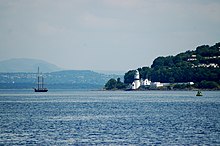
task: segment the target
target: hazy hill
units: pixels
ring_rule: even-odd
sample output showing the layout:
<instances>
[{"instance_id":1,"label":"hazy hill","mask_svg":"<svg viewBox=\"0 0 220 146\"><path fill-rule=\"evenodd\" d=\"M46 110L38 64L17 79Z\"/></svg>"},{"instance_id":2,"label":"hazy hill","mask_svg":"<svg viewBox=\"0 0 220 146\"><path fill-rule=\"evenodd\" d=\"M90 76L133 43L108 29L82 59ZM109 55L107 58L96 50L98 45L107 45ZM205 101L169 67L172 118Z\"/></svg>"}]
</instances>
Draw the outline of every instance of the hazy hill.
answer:
<instances>
[{"instance_id":1,"label":"hazy hill","mask_svg":"<svg viewBox=\"0 0 220 146\"><path fill-rule=\"evenodd\" d=\"M50 89L54 88L59 89L100 89L104 86L105 82L111 78L114 78L123 77L119 75L108 75L95 72L88 70L66 70L64 71L60 71L48 73L43 73L44 79L46 86ZM0 89L3 88L11 89L14 88L27 88L29 89L33 87L36 87L37 78L37 74L35 73L30 73L21 72L17 73L0 73Z\"/></svg>"},{"instance_id":2,"label":"hazy hill","mask_svg":"<svg viewBox=\"0 0 220 146\"><path fill-rule=\"evenodd\" d=\"M118 75L98 73L93 71L87 70L63 70L55 65L49 63L45 61L34 59L28 59L22 58L24 59L14 59L2 61L0 63L0 89L7 88L7 89L26 88L31 88L36 86L37 76L37 71L38 65L40 68L40 72L43 72L43 74L46 86L50 89L54 88L63 89L101 89L104 85L107 80L111 78L115 78L122 77L122 75Z\"/></svg>"},{"instance_id":3,"label":"hazy hill","mask_svg":"<svg viewBox=\"0 0 220 146\"><path fill-rule=\"evenodd\" d=\"M49 83L57 84L58 83L67 83L74 84L78 83L83 84L93 84L104 85L104 84L109 78L114 77L118 77L118 75L109 75L103 74L88 70L66 70L62 71L54 72L46 74L45 73L46 78Z\"/></svg>"},{"instance_id":4,"label":"hazy hill","mask_svg":"<svg viewBox=\"0 0 220 146\"><path fill-rule=\"evenodd\" d=\"M2 61L0 61L0 72L37 72L37 69L39 65L40 67L40 71L45 72L51 72L58 71L62 70L62 69L53 64L47 62L42 60L35 59L19 58L15 58L17 59L13 59Z\"/></svg>"}]
</instances>

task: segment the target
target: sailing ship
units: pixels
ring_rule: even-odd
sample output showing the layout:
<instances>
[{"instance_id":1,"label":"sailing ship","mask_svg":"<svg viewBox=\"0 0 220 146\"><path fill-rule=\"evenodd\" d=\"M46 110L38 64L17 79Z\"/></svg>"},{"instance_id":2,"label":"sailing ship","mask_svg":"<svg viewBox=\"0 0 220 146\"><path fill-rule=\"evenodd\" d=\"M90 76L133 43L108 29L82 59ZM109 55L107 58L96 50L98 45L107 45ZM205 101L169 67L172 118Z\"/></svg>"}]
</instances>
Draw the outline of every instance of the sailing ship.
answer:
<instances>
[{"instance_id":1,"label":"sailing ship","mask_svg":"<svg viewBox=\"0 0 220 146\"><path fill-rule=\"evenodd\" d=\"M44 88L44 79L42 73L41 76L39 72L39 68L38 66L37 80L37 88L34 88L34 91L37 92L46 92L49 90L46 88Z\"/></svg>"}]
</instances>

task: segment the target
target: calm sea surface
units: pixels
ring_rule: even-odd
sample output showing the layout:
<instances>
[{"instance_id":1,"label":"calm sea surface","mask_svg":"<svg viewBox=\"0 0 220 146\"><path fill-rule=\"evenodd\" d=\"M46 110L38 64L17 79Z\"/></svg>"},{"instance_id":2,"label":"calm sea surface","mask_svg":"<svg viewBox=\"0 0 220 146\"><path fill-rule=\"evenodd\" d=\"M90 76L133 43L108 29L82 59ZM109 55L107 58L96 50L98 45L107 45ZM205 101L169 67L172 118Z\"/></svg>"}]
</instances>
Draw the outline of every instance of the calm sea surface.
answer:
<instances>
[{"instance_id":1,"label":"calm sea surface","mask_svg":"<svg viewBox=\"0 0 220 146\"><path fill-rule=\"evenodd\" d=\"M220 92L216 91L203 91L203 97L195 97L196 91L156 91L134 92L127 92L117 91L113 92L103 91L81 91L59 90L51 90L47 93L35 93L31 90L0 90L0 145L92 145L220 145Z\"/></svg>"}]
</instances>

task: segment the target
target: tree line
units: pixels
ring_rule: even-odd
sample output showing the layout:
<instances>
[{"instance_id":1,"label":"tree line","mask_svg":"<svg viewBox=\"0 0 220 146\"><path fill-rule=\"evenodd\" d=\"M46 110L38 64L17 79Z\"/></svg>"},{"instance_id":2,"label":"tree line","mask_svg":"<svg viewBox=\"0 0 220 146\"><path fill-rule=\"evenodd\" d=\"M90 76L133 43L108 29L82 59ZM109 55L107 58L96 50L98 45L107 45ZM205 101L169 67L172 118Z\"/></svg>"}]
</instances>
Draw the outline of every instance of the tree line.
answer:
<instances>
[{"instance_id":1,"label":"tree line","mask_svg":"<svg viewBox=\"0 0 220 146\"><path fill-rule=\"evenodd\" d=\"M167 57L161 56L156 58L152 63L151 67L144 67L138 68L138 70L142 79L148 79L154 82L170 83L193 82L195 83L194 88L215 89L220 89L220 42L212 46L205 45L199 46L193 51L188 51L178 54L174 56L165 56ZM134 81L135 70L130 70L124 74L124 78L123 87L121 83L120 89L125 89L130 84ZM113 89L108 87L110 79L105 86L106 89ZM185 88L179 86L176 88Z\"/></svg>"}]
</instances>

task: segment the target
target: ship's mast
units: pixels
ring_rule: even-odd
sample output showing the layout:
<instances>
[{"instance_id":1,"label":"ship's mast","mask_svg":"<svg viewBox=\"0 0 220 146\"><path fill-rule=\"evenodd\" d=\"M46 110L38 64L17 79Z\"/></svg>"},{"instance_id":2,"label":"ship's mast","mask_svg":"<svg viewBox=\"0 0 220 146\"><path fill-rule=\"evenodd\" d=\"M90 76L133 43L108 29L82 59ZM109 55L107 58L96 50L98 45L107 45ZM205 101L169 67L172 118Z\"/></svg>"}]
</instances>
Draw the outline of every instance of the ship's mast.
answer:
<instances>
[{"instance_id":1,"label":"ship's mast","mask_svg":"<svg viewBox=\"0 0 220 146\"><path fill-rule=\"evenodd\" d=\"M39 76L40 80L39 78L40 82L39 83L40 85L40 89L44 88L43 87L43 76L42 71Z\"/></svg>"},{"instance_id":2,"label":"ship's mast","mask_svg":"<svg viewBox=\"0 0 220 146\"><path fill-rule=\"evenodd\" d=\"M44 79L42 75L42 89L44 84Z\"/></svg>"},{"instance_id":3,"label":"ship's mast","mask_svg":"<svg viewBox=\"0 0 220 146\"><path fill-rule=\"evenodd\" d=\"M40 87L40 81L39 70L39 66L38 68L38 90Z\"/></svg>"}]
</instances>

